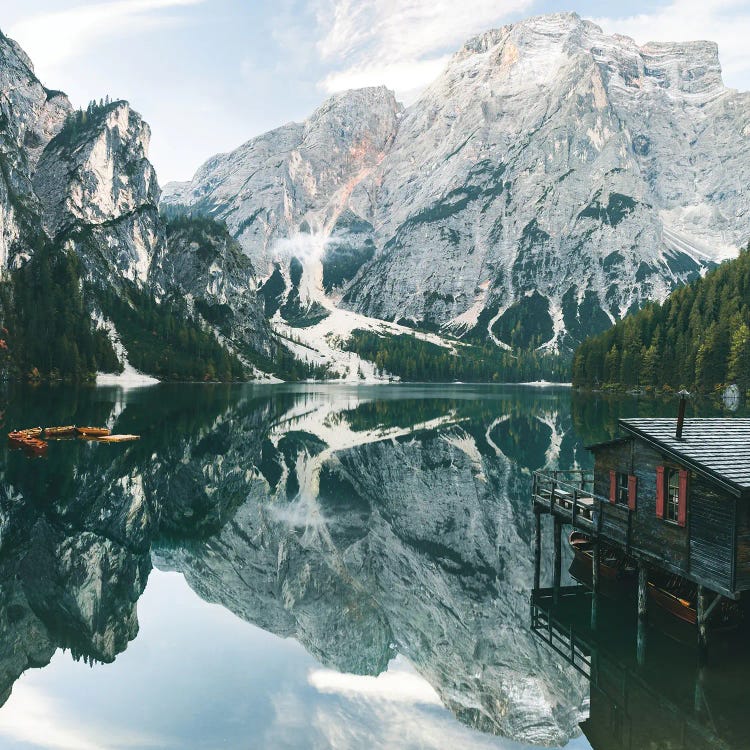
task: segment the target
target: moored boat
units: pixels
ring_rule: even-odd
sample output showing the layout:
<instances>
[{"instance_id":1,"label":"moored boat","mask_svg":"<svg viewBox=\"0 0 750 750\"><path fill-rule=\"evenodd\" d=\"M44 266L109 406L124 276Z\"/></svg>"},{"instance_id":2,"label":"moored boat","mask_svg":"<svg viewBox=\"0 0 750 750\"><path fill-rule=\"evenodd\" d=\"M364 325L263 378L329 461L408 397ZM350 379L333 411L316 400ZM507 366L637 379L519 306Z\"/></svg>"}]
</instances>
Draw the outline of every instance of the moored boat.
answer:
<instances>
[{"instance_id":1,"label":"moored boat","mask_svg":"<svg viewBox=\"0 0 750 750\"><path fill-rule=\"evenodd\" d=\"M95 438L96 442L109 443L116 443L134 441L141 439L139 435L127 434L119 434L117 435L111 435L103 436Z\"/></svg>"},{"instance_id":2,"label":"moored boat","mask_svg":"<svg viewBox=\"0 0 750 750\"><path fill-rule=\"evenodd\" d=\"M32 428L29 428L16 431L16 433L22 436L29 438L36 438L40 436L43 431L41 427L36 427Z\"/></svg>"},{"instance_id":3,"label":"moored boat","mask_svg":"<svg viewBox=\"0 0 750 750\"><path fill-rule=\"evenodd\" d=\"M48 444L33 435L38 434L33 430L21 430L19 431L13 431L8 434L9 441L12 446L25 449L37 454L42 454L46 452Z\"/></svg>"},{"instance_id":4,"label":"moored boat","mask_svg":"<svg viewBox=\"0 0 750 750\"><path fill-rule=\"evenodd\" d=\"M677 576L659 575L655 574L648 583L648 595L651 602L676 619L691 625L696 625L698 621L697 614L697 587L690 582ZM707 622L709 628L713 630L732 629L738 627L742 619L741 609L736 602L722 597Z\"/></svg>"},{"instance_id":5,"label":"moored boat","mask_svg":"<svg viewBox=\"0 0 750 750\"><path fill-rule=\"evenodd\" d=\"M627 580L634 579L637 571L635 563L629 558L602 544L600 559L600 575L615 580ZM593 564L593 542L587 534L577 531L572 531L569 536L569 544L579 565L588 571L588 577L590 580Z\"/></svg>"},{"instance_id":6,"label":"moored boat","mask_svg":"<svg viewBox=\"0 0 750 750\"><path fill-rule=\"evenodd\" d=\"M76 433L84 437L100 437L109 436L111 431L107 428L97 427L76 427Z\"/></svg>"},{"instance_id":7,"label":"moored boat","mask_svg":"<svg viewBox=\"0 0 750 750\"><path fill-rule=\"evenodd\" d=\"M74 435L76 432L76 426L56 426L54 427L45 427L44 432L47 437L58 437Z\"/></svg>"},{"instance_id":8,"label":"moored boat","mask_svg":"<svg viewBox=\"0 0 750 750\"><path fill-rule=\"evenodd\" d=\"M29 439L23 432L19 431L11 431L8 435L9 442L14 445L21 446L25 440Z\"/></svg>"}]
</instances>

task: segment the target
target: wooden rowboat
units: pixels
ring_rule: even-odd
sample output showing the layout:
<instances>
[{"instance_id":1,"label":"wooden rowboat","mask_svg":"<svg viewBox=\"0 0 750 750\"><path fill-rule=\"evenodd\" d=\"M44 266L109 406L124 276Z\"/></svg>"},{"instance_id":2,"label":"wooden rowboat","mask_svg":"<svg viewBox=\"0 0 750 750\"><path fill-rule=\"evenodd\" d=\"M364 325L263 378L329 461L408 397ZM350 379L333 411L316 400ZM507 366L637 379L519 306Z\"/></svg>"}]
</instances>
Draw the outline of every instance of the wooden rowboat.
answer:
<instances>
[{"instance_id":1,"label":"wooden rowboat","mask_svg":"<svg viewBox=\"0 0 750 750\"><path fill-rule=\"evenodd\" d=\"M35 438L41 435L43 431L41 427L37 427L33 428L29 428L21 430L16 431L17 434L30 438Z\"/></svg>"},{"instance_id":2,"label":"wooden rowboat","mask_svg":"<svg viewBox=\"0 0 750 750\"><path fill-rule=\"evenodd\" d=\"M14 431L8 434L9 441L12 446L25 449L38 454L42 454L46 452L48 445L47 443L35 437L30 436L27 431Z\"/></svg>"},{"instance_id":3,"label":"wooden rowboat","mask_svg":"<svg viewBox=\"0 0 750 750\"><path fill-rule=\"evenodd\" d=\"M697 590L695 585L677 576L657 575L648 582L648 597L657 606L678 620L691 625L697 625ZM708 620L708 627L712 630L721 630L737 628L740 624L742 619L742 613L738 603L722 597Z\"/></svg>"},{"instance_id":4,"label":"wooden rowboat","mask_svg":"<svg viewBox=\"0 0 750 750\"><path fill-rule=\"evenodd\" d=\"M133 441L141 439L139 435L125 434L119 434L117 435L113 435L103 436L95 438L96 442L109 443L116 443Z\"/></svg>"},{"instance_id":5,"label":"wooden rowboat","mask_svg":"<svg viewBox=\"0 0 750 750\"><path fill-rule=\"evenodd\" d=\"M46 453L48 445L45 441L40 440L36 438L27 438L23 444L23 448L36 454L40 455Z\"/></svg>"},{"instance_id":6,"label":"wooden rowboat","mask_svg":"<svg viewBox=\"0 0 750 750\"><path fill-rule=\"evenodd\" d=\"M56 426L54 427L45 427L44 432L47 437L53 437L74 435L76 432L76 426Z\"/></svg>"},{"instance_id":7,"label":"wooden rowboat","mask_svg":"<svg viewBox=\"0 0 750 750\"><path fill-rule=\"evenodd\" d=\"M110 435L110 430L106 428L94 427L77 427L76 430L77 434L86 437L101 437Z\"/></svg>"},{"instance_id":8,"label":"wooden rowboat","mask_svg":"<svg viewBox=\"0 0 750 750\"><path fill-rule=\"evenodd\" d=\"M600 573L603 577L618 580L633 580L638 570L631 559L607 547L602 545L600 557ZM580 567L587 571L590 579L593 566L593 544L589 536L581 532L573 531L569 536L569 544Z\"/></svg>"},{"instance_id":9,"label":"wooden rowboat","mask_svg":"<svg viewBox=\"0 0 750 750\"><path fill-rule=\"evenodd\" d=\"M678 576L672 576L651 570L648 583L648 597L655 606L678 621L692 625L697 624L696 586ZM633 593L637 568L631 559L602 545L600 561L600 574L603 586L602 593L613 598L621 598L625 592ZM569 537L569 543L574 553L574 562L570 570L571 575L581 583L590 587L592 580L593 556L593 544L588 535L574 530ZM725 599L718 603L708 623L709 628L719 630L736 628L740 623L742 618L740 609L736 602Z\"/></svg>"}]
</instances>

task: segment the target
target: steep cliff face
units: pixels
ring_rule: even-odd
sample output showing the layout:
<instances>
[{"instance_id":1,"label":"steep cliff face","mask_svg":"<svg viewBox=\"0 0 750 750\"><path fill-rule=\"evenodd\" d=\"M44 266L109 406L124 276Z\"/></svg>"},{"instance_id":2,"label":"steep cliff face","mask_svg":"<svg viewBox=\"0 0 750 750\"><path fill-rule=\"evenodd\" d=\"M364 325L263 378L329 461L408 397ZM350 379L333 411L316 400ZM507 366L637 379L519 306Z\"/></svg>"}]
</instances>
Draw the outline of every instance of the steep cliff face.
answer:
<instances>
[{"instance_id":1,"label":"steep cliff face","mask_svg":"<svg viewBox=\"0 0 750 750\"><path fill-rule=\"evenodd\" d=\"M346 309L377 318L408 321L494 342L500 346L567 348L650 299L659 299L718 260L733 255L746 240L750 200L744 186L750 176L750 96L723 86L716 45L708 42L637 45L632 39L609 35L572 13L534 18L490 32L469 41L420 99L402 113L384 92L371 100L367 128L381 135L360 168L329 180L333 155L359 153L356 133L340 129L346 148L315 137L294 148L320 114L303 125L281 128L206 163L189 184L166 186L164 200L226 216L231 229L262 274L296 254L304 269L300 288L326 291ZM358 229L343 244L331 215ZM324 111L368 94L369 90L338 96ZM342 266L348 273L328 275L336 283L326 283L321 265ZM311 254L323 260L315 268L305 261ZM353 118L362 118L357 107L347 109Z\"/></svg>"},{"instance_id":2,"label":"steep cliff face","mask_svg":"<svg viewBox=\"0 0 750 750\"><path fill-rule=\"evenodd\" d=\"M153 260L149 276L151 284L162 294L183 296L189 300L194 312L200 315L206 323L217 331L235 351L248 357L258 353L268 357L273 355L272 336L257 289L254 267L237 242L222 224L211 220L196 218L180 217L166 223L166 242Z\"/></svg>"},{"instance_id":3,"label":"steep cliff face","mask_svg":"<svg viewBox=\"0 0 750 750\"><path fill-rule=\"evenodd\" d=\"M53 259L65 251L78 258L69 268L85 286L86 309L80 312L83 325L103 326L111 337L128 372L128 352L123 350L124 335L116 325L129 327L129 347L142 343L145 321L141 308L158 306L166 295L195 302L200 309L189 308L186 313L162 309L160 316L191 317L180 321L192 329L209 328L233 353L268 362L274 345L258 304L252 265L232 247L207 235L200 246L201 262L189 262L190 252L177 236L172 259L158 208L160 193L155 171L148 159L150 127L126 101L92 103L84 110L74 111L63 93L46 90L34 75L32 64L16 43L0 34L0 271L14 270L30 260L42 246ZM113 322L112 295L128 301L135 320ZM22 340L24 311L3 310L3 315L19 322L14 334ZM74 376L58 356L49 368ZM16 369L31 369L41 362L15 362ZM65 330L57 338L72 338L72 332ZM89 363L75 365L84 370Z\"/></svg>"},{"instance_id":4,"label":"steep cliff face","mask_svg":"<svg viewBox=\"0 0 750 750\"><path fill-rule=\"evenodd\" d=\"M483 331L504 338L503 314L514 304L554 343L607 325L647 299L660 298L711 262L733 254L747 233L748 197L741 187L750 172L750 96L725 89L722 82L716 46L710 43L637 45L627 38L605 36L598 27L571 14L532 19L473 39L454 57L444 74L406 114L382 171L376 225L382 254L346 298L351 306L381 317L403 316L467 331L482 319ZM409 275L409 268L440 269L426 277Z\"/></svg>"},{"instance_id":5,"label":"steep cliff face","mask_svg":"<svg viewBox=\"0 0 750 750\"><path fill-rule=\"evenodd\" d=\"M159 189L155 172L147 157L150 138L150 128L127 102L120 101L104 106L96 106L72 119L47 146L41 156L32 182L41 204L43 225L50 237L61 245L75 250L92 276L106 283L116 283L119 277L141 284L146 284L153 256L165 239L158 213Z\"/></svg>"},{"instance_id":6,"label":"steep cliff face","mask_svg":"<svg viewBox=\"0 0 750 750\"><path fill-rule=\"evenodd\" d=\"M39 205L31 183L31 178L41 151L62 127L72 107L63 93L46 90L36 77L32 63L16 43L0 33L0 148L0 269L15 266L29 256L39 235L38 221Z\"/></svg>"}]
</instances>

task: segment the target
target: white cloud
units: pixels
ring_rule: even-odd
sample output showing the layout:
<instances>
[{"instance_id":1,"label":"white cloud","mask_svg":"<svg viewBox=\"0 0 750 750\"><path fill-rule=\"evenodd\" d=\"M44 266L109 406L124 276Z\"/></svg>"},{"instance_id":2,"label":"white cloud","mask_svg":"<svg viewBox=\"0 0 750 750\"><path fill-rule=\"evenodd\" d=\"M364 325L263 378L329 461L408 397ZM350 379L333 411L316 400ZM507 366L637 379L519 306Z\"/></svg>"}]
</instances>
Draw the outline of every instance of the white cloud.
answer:
<instances>
[{"instance_id":1,"label":"white cloud","mask_svg":"<svg viewBox=\"0 0 750 750\"><path fill-rule=\"evenodd\" d=\"M15 685L11 696L0 715L0 736L22 743L51 750L123 750L137 748L169 747L163 738L149 736L126 729L110 726L98 726L90 720L84 722L50 698L41 690L30 686L21 681Z\"/></svg>"},{"instance_id":2,"label":"white cloud","mask_svg":"<svg viewBox=\"0 0 750 750\"><path fill-rule=\"evenodd\" d=\"M431 685L414 671L408 671L397 664L392 668L376 677L370 676L341 673L326 669L312 670L307 678L309 682L318 692L351 697L356 697L407 704L442 705L439 696Z\"/></svg>"},{"instance_id":3,"label":"white cloud","mask_svg":"<svg viewBox=\"0 0 750 750\"><path fill-rule=\"evenodd\" d=\"M709 40L718 43L725 83L743 89L750 89L750 55L747 51L747 40L750 35L750 8L746 0L674 0L670 3L650 12L627 16L613 16L594 20L608 32L629 35L641 44L651 41L674 41Z\"/></svg>"},{"instance_id":4,"label":"white cloud","mask_svg":"<svg viewBox=\"0 0 750 750\"><path fill-rule=\"evenodd\" d=\"M112 36L139 32L172 24L174 19L158 15L158 11L201 4L206 0L118 0L118 1L76 6L63 10L31 16L16 23L9 30L9 36L18 41L33 61L38 72L44 77L48 76L54 68L75 56L84 53L90 44Z\"/></svg>"},{"instance_id":5,"label":"white cloud","mask_svg":"<svg viewBox=\"0 0 750 750\"><path fill-rule=\"evenodd\" d=\"M322 58L332 69L322 82L322 87L329 92L365 85L386 85L395 90L401 98L408 98L433 80L445 64L449 56L473 35L501 25L512 15L531 8L533 0L403 0L321 0L317 13L318 28L321 34L318 49Z\"/></svg>"}]
</instances>

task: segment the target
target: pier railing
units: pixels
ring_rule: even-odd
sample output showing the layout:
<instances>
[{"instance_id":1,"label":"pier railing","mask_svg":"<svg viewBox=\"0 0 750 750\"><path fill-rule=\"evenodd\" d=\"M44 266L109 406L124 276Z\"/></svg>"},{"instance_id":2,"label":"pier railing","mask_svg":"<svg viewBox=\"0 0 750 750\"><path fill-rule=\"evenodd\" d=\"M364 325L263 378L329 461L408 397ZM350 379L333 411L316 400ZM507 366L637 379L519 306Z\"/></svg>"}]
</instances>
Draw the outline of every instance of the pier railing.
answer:
<instances>
[{"instance_id":1,"label":"pier railing","mask_svg":"<svg viewBox=\"0 0 750 750\"><path fill-rule=\"evenodd\" d=\"M564 515L569 517L573 525L580 525L585 528L591 528L602 514L595 513L603 502L609 503L608 499L594 494L594 472L582 470L541 470L534 473L532 494L534 503L543 506L547 511Z\"/></svg>"}]
</instances>

